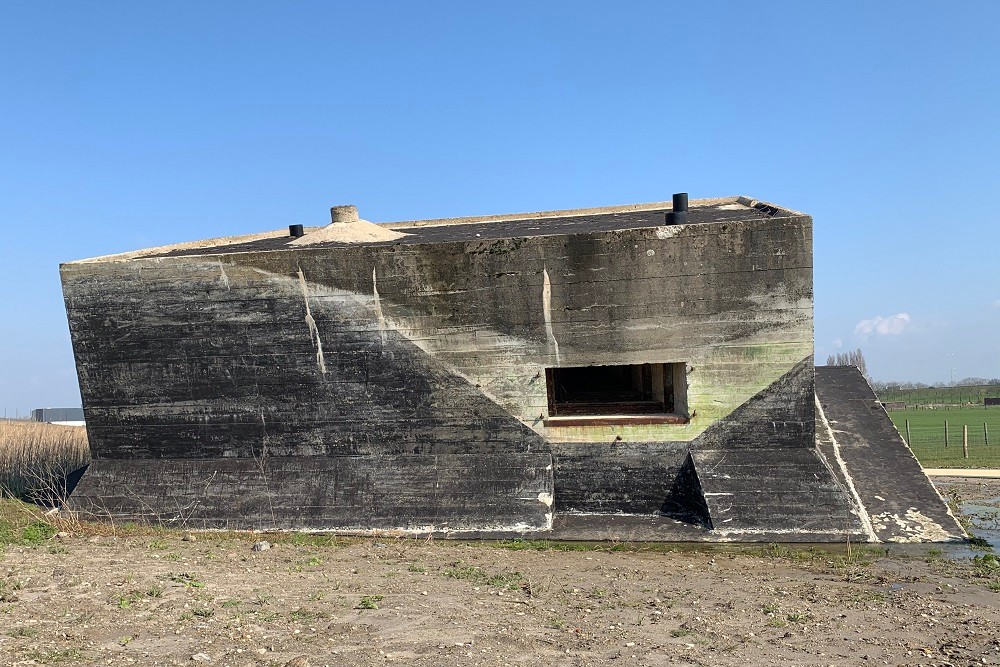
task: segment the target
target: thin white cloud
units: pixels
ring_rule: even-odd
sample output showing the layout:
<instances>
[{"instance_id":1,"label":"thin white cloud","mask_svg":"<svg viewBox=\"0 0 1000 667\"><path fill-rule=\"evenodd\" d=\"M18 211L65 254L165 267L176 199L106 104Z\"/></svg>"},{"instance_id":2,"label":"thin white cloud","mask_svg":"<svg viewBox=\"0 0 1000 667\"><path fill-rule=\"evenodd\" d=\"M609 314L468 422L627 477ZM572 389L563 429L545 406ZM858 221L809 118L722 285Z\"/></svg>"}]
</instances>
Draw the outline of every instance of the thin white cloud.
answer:
<instances>
[{"instance_id":1,"label":"thin white cloud","mask_svg":"<svg viewBox=\"0 0 1000 667\"><path fill-rule=\"evenodd\" d=\"M908 313L903 312L887 317L877 316L871 319L863 320L857 323L854 334L863 340L867 340L873 335L898 335L902 334L909 324L911 319Z\"/></svg>"},{"instance_id":2,"label":"thin white cloud","mask_svg":"<svg viewBox=\"0 0 1000 667\"><path fill-rule=\"evenodd\" d=\"M841 338L837 336L832 342L832 344L834 348L839 349L843 347L843 342Z\"/></svg>"}]
</instances>

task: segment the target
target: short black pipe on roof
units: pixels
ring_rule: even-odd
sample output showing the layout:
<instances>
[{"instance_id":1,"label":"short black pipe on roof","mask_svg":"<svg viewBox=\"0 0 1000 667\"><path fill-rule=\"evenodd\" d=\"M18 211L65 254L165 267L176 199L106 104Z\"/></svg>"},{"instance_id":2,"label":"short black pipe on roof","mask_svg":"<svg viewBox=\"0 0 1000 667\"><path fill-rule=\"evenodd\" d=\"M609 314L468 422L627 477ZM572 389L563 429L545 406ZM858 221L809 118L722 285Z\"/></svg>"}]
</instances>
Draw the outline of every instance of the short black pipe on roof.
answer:
<instances>
[{"instance_id":1,"label":"short black pipe on roof","mask_svg":"<svg viewBox=\"0 0 1000 667\"><path fill-rule=\"evenodd\" d=\"M686 212L688 209L688 193L675 193L672 197L672 207L674 212Z\"/></svg>"},{"instance_id":2,"label":"short black pipe on roof","mask_svg":"<svg viewBox=\"0 0 1000 667\"><path fill-rule=\"evenodd\" d=\"M304 234L303 224L295 224L293 225L289 225L289 236L297 238L302 237Z\"/></svg>"},{"instance_id":3,"label":"short black pipe on roof","mask_svg":"<svg viewBox=\"0 0 1000 667\"><path fill-rule=\"evenodd\" d=\"M667 212L665 218L666 225L675 225L686 224L687 220L688 200L688 193L674 193L672 199L672 210Z\"/></svg>"}]
</instances>

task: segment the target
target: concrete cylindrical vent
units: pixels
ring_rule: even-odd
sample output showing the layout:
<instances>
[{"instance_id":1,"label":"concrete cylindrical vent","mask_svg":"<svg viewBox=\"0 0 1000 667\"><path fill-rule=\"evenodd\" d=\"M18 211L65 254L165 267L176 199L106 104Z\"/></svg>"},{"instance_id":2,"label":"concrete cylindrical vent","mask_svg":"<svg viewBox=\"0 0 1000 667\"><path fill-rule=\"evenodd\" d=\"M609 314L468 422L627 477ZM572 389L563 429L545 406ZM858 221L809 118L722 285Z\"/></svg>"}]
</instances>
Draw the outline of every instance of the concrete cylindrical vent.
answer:
<instances>
[{"instance_id":1,"label":"concrete cylindrical vent","mask_svg":"<svg viewBox=\"0 0 1000 667\"><path fill-rule=\"evenodd\" d=\"M304 234L303 224L294 224L289 226L289 236L296 238L302 237Z\"/></svg>"},{"instance_id":2,"label":"concrete cylindrical vent","mask_svg":"<svg viewBox=\"0 0 1000 667\"><path fill-rule=\"evenodd\" d=\"M357 207L353 205L340 205L331 208L331 217L332 223L346 223L357 222L359 219L359 215Z\"/></svg>"},{"instance_id":3,"label":"concrete cylindrical vent","mask_svg":"<svg viewBox=\"0 0 1000 667\"><path fill-rule=\"evenodd\" d=\"M675 225L686 224L687 220L688 202L688 193L674 193L672 199L672 210L667 212L665 216L665 221L667 225Z\"/></svg>"}]
</instances>

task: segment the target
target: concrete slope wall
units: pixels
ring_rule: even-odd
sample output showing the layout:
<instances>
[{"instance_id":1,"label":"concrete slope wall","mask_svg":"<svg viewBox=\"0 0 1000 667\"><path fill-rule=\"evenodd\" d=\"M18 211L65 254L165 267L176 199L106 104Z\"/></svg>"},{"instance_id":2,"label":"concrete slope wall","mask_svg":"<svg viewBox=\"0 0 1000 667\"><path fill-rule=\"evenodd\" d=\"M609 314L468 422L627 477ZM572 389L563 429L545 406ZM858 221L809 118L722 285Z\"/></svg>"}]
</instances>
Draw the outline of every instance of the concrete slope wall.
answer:
<instances>
[{"instance_id":1,"label":"concrete slope wall","mask_svg":"<svg viewBox=\"0 0 1000 667\"><path fill-rule=\"evenodd\" d=\"M944 541L964 538L963 530L925 474L920 465L892 423L871 387L856 367L817 367L816 371L817 435L819 445L845 487L849 489L856 505L861 509L870 539L885 542Z\"/></svg>"}]
</instances>

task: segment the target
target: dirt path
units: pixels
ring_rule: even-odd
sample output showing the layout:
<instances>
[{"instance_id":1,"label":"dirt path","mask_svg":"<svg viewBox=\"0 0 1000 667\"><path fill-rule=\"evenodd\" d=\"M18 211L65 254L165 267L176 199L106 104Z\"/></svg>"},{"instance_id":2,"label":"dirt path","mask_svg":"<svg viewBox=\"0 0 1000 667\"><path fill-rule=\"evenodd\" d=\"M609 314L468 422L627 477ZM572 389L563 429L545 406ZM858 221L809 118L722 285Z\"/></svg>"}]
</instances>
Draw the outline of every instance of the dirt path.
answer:
<instances>
[{"instance_id":1,"label":"dirt path","mask_svg":"<svg viewBox=\"0 0 1000 667\"><path fill-rule=\"evenodd\" d=\"M620 550L519 550L484 544L369 539L352 541L294 535L266 550L254 553L250 537L197 534L191 542L178 533L140 536L55 538L38 546L6 546L0 564L0 663L7 665L47 664L124 665L283 665L301 656L308 665L687 665L1000 664L1000 572L995 563L955 563L941 559L933 549L881 559L854 549L851 556L768 547L751 552Z\"/></svg>"},{"instance_id":2,"label":"dirt path","mask_svg":"<svg viewBox=\"0 0 1000 667\"><path fill-rule=\"evenodd\" d=\"M463 543L406 539L342 539L298 534L274 537L271 549L253 550L260 536L133 529L113 535L94 535L108 527L80 526L71 534L25 538L23 516L0 513L0 542L21 542L0 547L0 664L309 666L328 665L856 665L1000 665L1000 560L985 552L975 560L950 561L936 546L847 549L839 544L826 551L779 547L681 548L664 545L547 545L543 543ZM939 480L943 495L956 501L980 502L1000 495L1000 480Z\"/></svg>"}]
</instances>

